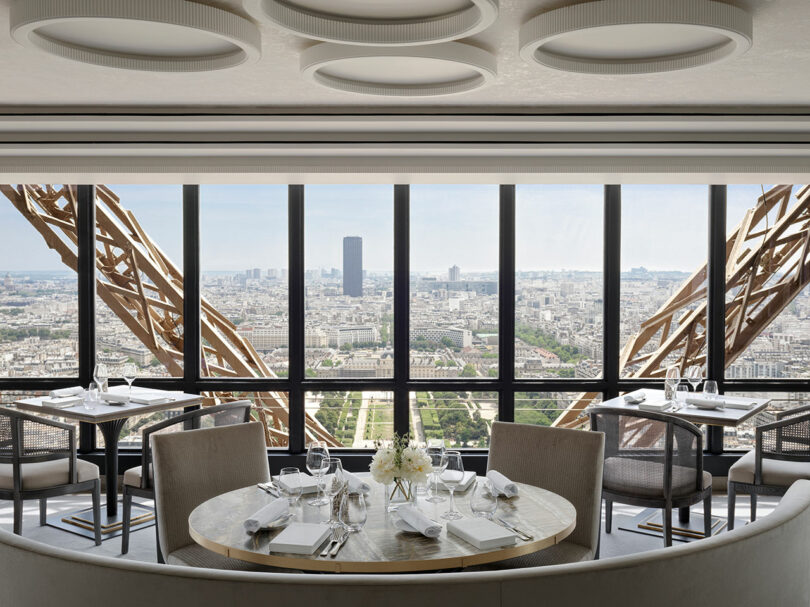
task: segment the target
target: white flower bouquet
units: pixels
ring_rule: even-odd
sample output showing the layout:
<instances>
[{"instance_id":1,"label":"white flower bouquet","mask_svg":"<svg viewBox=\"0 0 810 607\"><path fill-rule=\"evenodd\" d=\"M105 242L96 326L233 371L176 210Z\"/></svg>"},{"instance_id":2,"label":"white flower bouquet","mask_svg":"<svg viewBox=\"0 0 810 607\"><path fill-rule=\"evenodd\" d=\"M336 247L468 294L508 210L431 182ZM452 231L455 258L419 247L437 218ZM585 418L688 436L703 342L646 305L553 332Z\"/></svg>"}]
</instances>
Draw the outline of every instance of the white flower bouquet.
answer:
<instances>
[{"instance_id":1,"label":"white flower bouquet","mask_svg":"<svg viewBox=\"0 0 810 607\"><path fill-rule=\"evenodd\" d=\"M394 501L395 496L399 491L408 502L413 498L412 485L427 482L428 476L432 471L431 460L424 451L411 445L407 436L396 436L389 446L379 446L370 465L370 471L375 481L385 485L394 485L389 501Z\"/></svg>"}]
</instances>

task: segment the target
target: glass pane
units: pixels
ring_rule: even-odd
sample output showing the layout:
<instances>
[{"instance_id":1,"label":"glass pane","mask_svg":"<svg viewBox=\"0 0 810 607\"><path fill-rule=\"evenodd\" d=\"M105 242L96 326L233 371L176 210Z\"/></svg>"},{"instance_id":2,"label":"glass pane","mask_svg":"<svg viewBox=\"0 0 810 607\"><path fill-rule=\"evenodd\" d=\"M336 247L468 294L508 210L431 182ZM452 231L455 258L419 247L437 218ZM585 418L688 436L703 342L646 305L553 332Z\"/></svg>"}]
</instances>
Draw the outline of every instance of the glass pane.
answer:
<instances>
[{"instance_id":1,"label":"glass pane","mask_svg":"<svg viewBox=\"0 0 810 607\"><path fill-rule=\"evenodd\" d=\"M446 447L463 448L485 448L489 446L492 422L498 419L498 395L492 392L442 391L410 392L411 430L416 442L423 443L430 439L444 439ZM418 417L414 415L418 411Z\"/></svg>"},{"instance_id":2,"label":"glass pane","mask_svg":"<svg viewBox=\"0 0 810 607\"><path fill-rule=\"evenodd\" d=\"M410 200L411 258L410 329L411 377L444 377L489 378L498 376L497 353L498 333L499 187L487 185L453 186L419 185L411 187Z\"/></svg>"},{"instance_id":3,"label":"glass pane","mask_svg":"<svg viewBox=\"0 0 810 607\"><path fill-rule=\"evenodd\" d=\"M331 447L364 448L373 448L375 441L393 439L393 393L381 391L325 391L323 392L306 392L305 397L306 427L306 443L315 440L326 440Z\"/></svg>"},{"instance_id":4,"label":"glass pane","mask_svg":"<svg viewBox=\"0 0 810 607\"><path fill-rule=\"evenodd\" d=\"M31 214L27 209L26 197L16 188L4 184L0 198L0 377L78 377L78 307L77 274L68 264L76 264L77 256L75 220L75 186L49 185L27 185Z\"/></svg>"},{"instance_id":5,"label":"glass pane","mask_svg":"<svg viewBox=\"0 0 810 607\"><path fill-rule=\"evenodd\" d=\"M550 426L560 415L572 405L579 410L583 410L588 406L602 402L602 395L598 393L546 392L515 392L515 423ZM575 421L578 424L584 424L589 427L587 415Z\"/></svg>"},{"instance_id":6,"label":"glass pane","mask_svg":"<svg viewBox=\"0 0 810 607\"><path fill-rule=\"evenodd\" d=\"M287 375L289 355L288 270L288 194L286 186L200 186L200 209L201 305L201 326L204 351L202 373L203 377L281 377Z\"/></svg>"},{"instance_id":7,"label":"glass pane","mask_svg":"<svg viewBox=\"0 0 810 607\"><path fill-rule=\"evenodd\" d=\"M49 394L49 390L5 390L0 392L0 407L7 407L12 406L15 401L31 398L46 396ZM79 432L79 421L67 419L61 417L44 415L36 412L25 411L20 408L19 412L30 414L46 419L74 426L75 430L75 443L78 448L80 439Z\"/></svg>"},{"instance_id":8,"label":"glass pane","mask_svg":"<svg viewBox=\"0 0 810 607\"><path fill-rule=\"evenodd\" d=\"M621 340L620 369L623 377L662 377L667 367L672 364L687 365L705 363L706 330L706 267L708 248L708 186L655 185L655 186L622 186L621 309Z\"/></svg>"},{"instance_id":9,"label":"glass pane","mask_svg":"<svg viewBox=\"0 0 810 607\"><path fill-rule=\"evenodd\" d=\"M777 412L793 409L810 403L810 393L802 392L761 392L742 391L738 392L727 392L727 396L739 396L751 398L768 398L772 400L765 410L737 427L724 427L724 449L728 451L741 450L749 450L755 448L755 430L757 426L775 421L775 416Z\"/></svg>"},{"instance_id":10,"label":"glass pane","mask_svg":"<svg viewBox=\"0 0 810 607\"><path fill-rule=\"evenodd\" d=\"M170 376L183 377L182 345L183 331L182 320L183 293L182 280L182 185L123 185L108 187L98 184L96 201L97 241L97 292L96 313L97 361L108 365L110 377L120 377L124 363L135 363L140 377Z\"/></svg>"},{"instance_id":11,"label":"glass pane","mask_svg":"<svg viewBox=\"0 0 810 607\"><path fill-rule=\"evenodd\" d=\"M516 226L515 371L518 378L593 378L601 376L603 333L603 208L604 190L602 186L573 186L519 185L516 189Z\"/></svg>"},{"instance_id":12,"label":"glass pane","mask_svg":"<svg viewBox=\"0 0 810 607\"><path fill-rule=\"evenodd\" d=\"M305 191L306 295L305 337L307 376L323 378L376 378L393 377L393 186L358 186L307 186Z\"/></svg>"},{"instance_id":13,"label":"glass pane","mask_svg":"<svg viewBox=\"0 0 810 607\"><path fill-rule=\"evenodd\" d=\"M810 298L810 267L806 245L807 223L810 218L810 192L803 186L738 185L728 187L727 224L730 250L727 270L726 359L726 377L734 379L761 378L810 378Z\"/></svg>"}]
</instances>

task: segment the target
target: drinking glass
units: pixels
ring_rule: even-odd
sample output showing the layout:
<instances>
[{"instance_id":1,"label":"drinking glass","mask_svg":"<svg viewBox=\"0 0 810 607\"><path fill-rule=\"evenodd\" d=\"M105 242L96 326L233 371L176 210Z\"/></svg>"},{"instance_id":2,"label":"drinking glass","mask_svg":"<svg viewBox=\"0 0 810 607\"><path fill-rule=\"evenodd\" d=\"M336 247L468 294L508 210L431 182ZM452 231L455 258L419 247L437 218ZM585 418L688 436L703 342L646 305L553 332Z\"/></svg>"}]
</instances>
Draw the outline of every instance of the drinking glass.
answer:
<instances>
[{"instance_id":1,"label":"drinking glass","mask_svg":"<svg viewBox=\"0 0 810 607\"><path fill-rule=\"evenodd\" d=\"M102 363L95 364L95 366L93 373L93 378L98 388L99 392L106 392L108 384L109 372L106 364Z\"/></svg>"},{"instance_id":2,"label":"drinking glass","mask_svg":"<svg viewBox=\"0 0 810 607\"><path fill-rule=\"evenodd\" d=\"M341 460L333 457L327 457L325 460L326 464L321 479L323 486L323 491L328 498L328 502L330 506L329 525L331 528L339 525L336 516L334 499L338 495L346 488L347 480L343 472Z\"/></svg>"},{"instance_id":3,"label":"drinking glass","mask_svg":"<svg viewBox=\"0 0 810 607\"><path fill-rule=\"evenodd\" d=\"M665 379L666 386L668 387L667 393L672 395L674 397L675 390L677 386L680 382L680 372L678 366L674 365L667 368ZM673 400L669 399L670 404Z\"/></svg>"},{"instance_id":4,"label":"drinking glass","mask_svg":"<svg viewBox=\"0 0 810 607\"><path fill-rule=\"evenodd\" d=\"M342 525L351 532L356 532L363 528L367 520L367 506L364 495L359 492L346 492L341 501L339 512L339 520Z\"/></svg>"},{"instance_id":5,"label":"drinking glass","mask_svg":"<svg viewBox=\"0 0 810 607\"><path fill-rule=\"evenodd\" d=\"M461 455L459 451L446 451L445 456L447 464L445 470L441 476L444 484L450 492L450 509L441 516L447 520L454 520L462 518L462 514L456 510L454 496L455 489L463 479L464 471Z\"/></svg>"},{"instance_id":6,"label":"drinking glass","mask_svg":"<svg viewBox=\"0 0 810 607\"><path fill-rule=\"evenodd\" d=\"M279 479L279 488L282 495L287 498L289 504L292 505L296 504L302 492L300 473L298 467L287 467L280 470Z\"/></svg>"},{"instance_id":7,"label":"drinking glass","mask_svg":"<svg viewBox=\"0 0 810 607\"><path fill-rule=\"evenodd\" d=\"M307 502L309 505L316 506L324 505L329 503L325 496L321 496L321 482L326 466L325 459L329 457L329 452L325 441L313 441L308 448L306 460L306 467L310 474L316 477L318 482L318 493L316 497Z\"/></svg>"},{"instance_id":8,"label":"drinking glass","mask_svg":"<svg viewBox=\"0 0 810 607\"><path fill-rule=\"evenodd\" d=\"M135 364L131 363L127 363L123 365L122 374L123 379L128 383L129 389L128 397L131 401L132 389L132 384L136 378L137 374L137 369Z\"/></svg>"},{"instance_id":9,"label":"drinking glass","mask_svg":"<svg viewBox=\"0 0 810 607\"><path fill-rule=\"evenodd\" d=\"M91 382L88 386L86 393L84 397L83 405L86 410L93 410L96 408L99 398L99 392L97 384L95 382Z\"/></svg>"},{"instance_id":10,"label":"drinking glass","mask_svg":"<svg viewBox=\"0 0 810 607\"><path fill-rule=\"evenodd\" d=\"M703 367L700 365L693 365L687 368L686 377L687 381L691 384L694 392L696 392L699 385L703 378Z\"/></svg>"},{"instance_id":11,"label":"drinking glass","mask_svg":"<svg viewBox=\"0 0 810 607\"><path fill-rule=\"evenodd\" d=\"M441 474L446 469L447 463L445 456L445 448L442 440L441 445L429 445L427 449L427 454L430 458L433 472L433 489L427 501L431 503L441 503L446 499L438 494L438 481Z\"/></svg>"},{"instance_id":12,"label":"drinking glass","mask_svg":"<svg viewBox=\"0 0 810 607\"><path fill-rule=\"evenodd\" d=\"M711 399L717 399L719 395L717 382L713 380L706 380L704 384L704 388L703 392L705 397Z\"/></svg>"},{"instance_id":13,"label":"drinking glass","mask_svg":"<svg viewBox=\"0 0 810 607\"><path fill-rule=\"evenodd\" d=\"M497 509L498 499L488 481L477 481L470 496L470 508L475 516L491 519Z\"/></svg>"},{"instance_id":14,"label":"drinking glass","mask_svg":"<svg viewBox=\"0 0 810 607\"><path fill-rule=\"evenodd\" d=\"M676 411L685 406L686 404L686 399L689 393L689 389L688 385L681 384L677 386L675 395L676 407Z\"/></svg>"}]
</instances>

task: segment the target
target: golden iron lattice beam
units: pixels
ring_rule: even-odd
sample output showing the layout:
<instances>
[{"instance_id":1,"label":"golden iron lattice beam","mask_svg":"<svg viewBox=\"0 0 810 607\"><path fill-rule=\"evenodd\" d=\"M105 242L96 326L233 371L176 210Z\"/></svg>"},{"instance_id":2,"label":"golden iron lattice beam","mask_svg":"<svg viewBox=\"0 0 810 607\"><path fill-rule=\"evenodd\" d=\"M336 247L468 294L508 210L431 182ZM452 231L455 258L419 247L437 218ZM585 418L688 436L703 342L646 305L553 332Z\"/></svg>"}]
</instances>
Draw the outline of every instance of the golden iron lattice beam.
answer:
<instances>
[{"instance_id":1,"label":"golden iron lattice beam","mask_svg":"<svg viewBox=\"0 0 810 607\"><path fill-rule=\"evenodd\" d=\"M96 241L97 295L174 377L183 377L183 274L145 232L131 211L125 208L116 194L105 185L96 186ZM77 191L75 186L24 184L18 185L0 184L0 190L41 235L49 247L57 252L65 265L76 271L78 266ZM202 377L221 376L247 378L276 377L249 342L239 335L234 325L202 296L200 302ZM289 406L287 396L277 391L254 392L254 409L264 426L267 446L283 445L288 440ZM305 429L308 439L325 441L331 446L342 446L312 415L306 414ZM237 399L231 394L214 392L205 395L206 405Z\"/></svg>"}]
</instances>

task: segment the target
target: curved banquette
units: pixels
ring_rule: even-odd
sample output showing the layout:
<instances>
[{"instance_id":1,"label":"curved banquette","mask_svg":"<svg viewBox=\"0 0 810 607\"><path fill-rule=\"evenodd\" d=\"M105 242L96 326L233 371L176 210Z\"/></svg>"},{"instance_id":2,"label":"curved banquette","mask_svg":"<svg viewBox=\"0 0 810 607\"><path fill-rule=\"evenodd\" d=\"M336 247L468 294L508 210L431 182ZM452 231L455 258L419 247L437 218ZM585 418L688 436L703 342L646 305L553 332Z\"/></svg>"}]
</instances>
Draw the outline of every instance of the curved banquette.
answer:
<instances>
[{"instance_id":1,"label":"curved banquette","mask_svg":"<svg viewBox=\"0 0 810 607\"><path fill-rule=\"evenodd\" d=\"M561 606L598 605L602 607L701 605L745 607L768 605L794 607L810 605L810 481L796 481L771 515L738 529L707 540L626 556L582 563L519 570L396 575L360 575L253 573L192 568L134 562L59 549L0 531L0 606L33 607L45 606L82 607L92 604L110 604L119 607L184 607L254 605L327 605L331 607L382 605L389 607L519 606L528 605Z\"/></svg>"}]
</instances>

